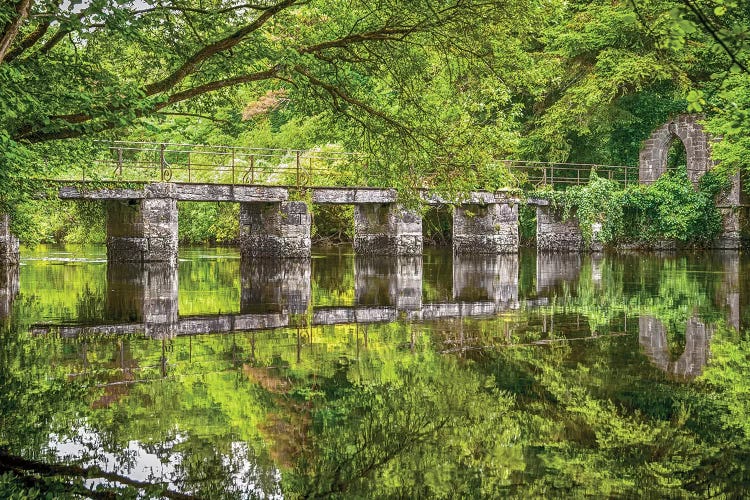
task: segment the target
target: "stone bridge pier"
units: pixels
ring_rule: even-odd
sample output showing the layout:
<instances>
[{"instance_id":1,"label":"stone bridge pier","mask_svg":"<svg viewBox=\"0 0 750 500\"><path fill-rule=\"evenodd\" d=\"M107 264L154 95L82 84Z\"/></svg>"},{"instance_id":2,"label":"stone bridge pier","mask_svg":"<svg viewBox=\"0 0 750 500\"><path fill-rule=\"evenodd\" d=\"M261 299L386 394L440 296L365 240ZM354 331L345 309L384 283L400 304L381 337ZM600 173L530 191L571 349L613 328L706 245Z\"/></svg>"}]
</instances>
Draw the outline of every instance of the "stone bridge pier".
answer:
<instances>
[{"instance_id":1,"label":"stone bridge pier","mask_svg":"<svg viewBox=\"0 0 750 500\"><path fill-rule=\"evenodd\" d=\"M401 311L410 311L422 309L422 289L423 267L422 258L421 256L387 256L383 257L367 256L355 256L355 303L359 306L392 306Z\"/></svg>"},{"instance_id":2,"label":"stone bridge pier","mask_svg":"<svg viewBox=\"0 0 750 500\"><path fill-rule=\"evenodd\" d=\"M107 224L107 254L109 262L167 262L176 263L178 246L178 222L177 201L175 195L175 185L167 183L146 184L141 198L127 198L126 192L118 199L110 199L106 200Z\"/></svg>"},{"instance_id":3,"label":"stone bridge pier","mask_svg":"<svg viewBox=\"0 0 750 500\"><path fill-rule=\"evenodd\" d=\"M677 361L671 358L667 338L667 330L662 321L650 316L640 316L639 321L639 342L645 354L655 366L666 373L679 379L690 380L700 375L708 360L710 339L712 334L712 328L701 321L696 317L691 317L687 322L685 328L685 349Z\"/></svg>"},{"instance_id":4,"label":"stone bridge pier","mask_svg":"<svg viewBox=\"0 0 750 500\"><path fill-rule=\"evenodd\" d=\"M311 254L311 241L310 237L311 217L306 203L295 201L285 202L264 202L240 203L240 232L239 236L241 257L245 260L257 257L290 258L309 258Z\"/></svg>"},{"instance_id":5,"label":"stone bridge pier","mask_svg":"<svg viewBox=\"0 0 750 500\"><path fill-rule=\"evenodd\" d=\"M537 205L537 250L541 252L582 252L586 250L586 245L580 228L578 219L575 217L565 220L561 212L548 205Z\"/></svg>"},{"instance_id":6,"label":"stone bridge pier","mask_svg":"<svg viewBox=\"0 0 750 500\"><path fill-rule=\"evenodd\" d=\"M10 217L6 214L0 214L0 266L18 264L20 259L19 248L19 240L10 232Z\"/></svg>"},{"instance_id":7,"label":"stone bridge pier","mask_svg":"<svg viewBox=\"0 0 750 500\"><path fill-rule=\"evenodd\" d=\"M9 316L12 310L12 306L15 299L19 292L19 267L16 265L3 265L0 261L0 319Z\"/></svg>"},{"instance_id":8,"label":"stone bridge pier","mask_svg":"<svg viewBox=\"0 0 750 500\"><path fill-rule=\"evenodd\" d=\"M288 259L252 259L242 260L241 267L241 295L240 310L241 314L281 312L292 314L303 314L307 312L311 299L311 261L307 259Z\"/></svg>"},{"instance_id":9,"label":"stone bridge pier","mask_svg":"<svg viewBox=\"0 0 750 500\"><path fill-rule=\"evenodd\" d=\"M170 266L163 263L108 263L106 310L109 319L116 322L135 323L144 323L146 335L156 339L167 339L175 336L178 322L178 274L176 266Z\"/></svg>"},{"instance_id":10,"label":"stone bridge pier","mask_svg":"<svg viewBox=\"0 0 750 500\"><path fill-rule=\"evenodd\" d=\"M453 260L453 299L466 302L489 301L499 304L506 304L513 308L518 307L518 289L519 259L517 254L491 255L467 255L455 254Z\"/></svg>"},{"instance_id":11,"label":"stone bridge pier","mask_svg":"<svg viewBox=\"0 0 750 500\"><path fill-rule=\"evenodd\" d=\"M494 254L517 253L519 244L518 223L518 201L514 199L498 197L491 193L475 193L470 199L454 208L453 223L453 248L455 254Z\"/></svg>"},{"instance_id":12,"label":"stone bridge pier","mask_svg":"<svg viewBox=\"0 0 750 500\"><path fill-rule=\"evenodd\" d=\"M364 255L421 255L423 249L422 218L417 214L396 203L363 203L355 205L354 216L354 249L357 254Z\"/></svg>"}]
</instances>

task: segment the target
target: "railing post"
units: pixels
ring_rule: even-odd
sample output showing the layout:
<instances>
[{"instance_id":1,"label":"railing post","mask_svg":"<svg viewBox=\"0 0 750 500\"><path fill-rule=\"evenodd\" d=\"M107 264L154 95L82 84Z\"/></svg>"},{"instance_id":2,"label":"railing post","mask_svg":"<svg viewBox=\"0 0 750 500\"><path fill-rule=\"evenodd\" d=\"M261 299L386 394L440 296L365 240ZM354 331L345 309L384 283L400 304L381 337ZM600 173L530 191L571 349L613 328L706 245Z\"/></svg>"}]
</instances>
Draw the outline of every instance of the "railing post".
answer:
<instances>
[{"instance_id":1,"label":"railing post","mask_svg":"<svg viewBox=\"0 0 750 500\"><path fill-rule=\"evenodd\" d=\"M250 157L250 161L251 165L250 169L251 175L251 184L254 184L254 180L255 160L255 156L253 153Z\"/></svg>"},{"instance_id":2,"label":"railing post","mask_svg":"<svg viewBox=\"0 0 750 500\"><path fill-rule=\"evenodd\" d=\"M580 173L580 168L578 168L576 169L577 175L577 185L579 185L581 184Z\"/></svg>"},{"instance_id":3,"label":"railing post","mask_svg":"<svg viewBox=\"0 0 750 500\"><path fill-rule=\"evenodd\" d=\"M187 151L187 161L188 177L188 181L189 183L192 182L191 171L191 155L190 151Z\"/></svg>"},{"instance_id":4,"label":"railing post","mask_svg":"<svg viewBox=\"0 0 750 500\"><path fill-rule=\"evenodd\" d=\"M628 183L628 172L629 166L625 166L625 175L624 186L627 187Z\"/></svg>"},{"instance_id":5,"label":"railing post","mask_svg":"<svg viewBox=\"0 0 750 500\"><path fill-rule=\"evenodd\" d=\"M236 151L233 147L232 149L232 158L231 162L232 172L232 185L236 184L235 183L235 169Z\"/></svg>"},{"instance_id":6,"label":"railing post","mask_svg":"<svg viewBox=\"0 0 750 500\"><path fill-rule=\"evenodd\" d=\"M123 164L123 152L122 147L118 147L118 171L120 176L122 176Z\"/></svg>"},{"instance_id":7,"label":"railing post","mask_svg":"<svg viewBox=\"0 0 750 500\"><path fill-rule=\"evenodd\" d=\"M300 165L301 157L300 152L298 149L296 152L296 180L297 188L301 187L300 186Z\"/></svg>"},{"instance_id":8,"label":"railing post","mask_svg":"<svg viewBox=\"0 0 750 500\"><path fill-rule=\"evenodd\" d=\"M550 175L550 183L554 190L554 163L549 167L551 168Z\"/></svg>"},{"instance_id":9,"label":"railing post","mask_svg":"<svg viewBox=\"0 0 750 500\"><path fill-rule=\"evenodd\" d=\"M161 142L160 147L160 162L161 180L164 181L165 171L165 144Z\"/></svg>"}]
</instances>

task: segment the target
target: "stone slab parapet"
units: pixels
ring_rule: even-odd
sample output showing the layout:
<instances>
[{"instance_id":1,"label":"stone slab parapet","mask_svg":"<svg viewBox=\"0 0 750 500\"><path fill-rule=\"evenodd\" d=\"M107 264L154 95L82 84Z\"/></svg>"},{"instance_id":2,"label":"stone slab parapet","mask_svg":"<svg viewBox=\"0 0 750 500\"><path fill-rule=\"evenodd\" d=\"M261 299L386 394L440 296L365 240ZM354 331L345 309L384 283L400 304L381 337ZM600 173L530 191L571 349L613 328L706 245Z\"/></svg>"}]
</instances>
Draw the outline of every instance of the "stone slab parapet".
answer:
<instances>
[{"instance_id":1,"label":"stone slab parapet","mask_svg":"<svg viewBox=\"0 0 750 500\"><path fill-rule=\"evenodd\" d=\"M397 201L397 191L393 189L363 188L316 188L312 190L312 202L322 204L340 204L393 203Z\"/></svg>"}]
</instances>

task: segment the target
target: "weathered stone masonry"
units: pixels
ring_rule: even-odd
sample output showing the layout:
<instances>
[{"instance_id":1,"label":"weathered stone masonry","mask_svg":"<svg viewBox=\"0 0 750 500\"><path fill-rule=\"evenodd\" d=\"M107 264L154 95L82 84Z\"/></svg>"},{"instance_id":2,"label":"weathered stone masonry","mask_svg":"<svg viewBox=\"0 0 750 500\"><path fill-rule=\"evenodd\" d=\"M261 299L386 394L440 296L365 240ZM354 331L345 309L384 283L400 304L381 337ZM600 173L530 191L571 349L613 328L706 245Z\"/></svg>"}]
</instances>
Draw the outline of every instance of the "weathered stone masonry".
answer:
<instances>
[{"instance_id":1,"label":"weathered stone masonry","mask_svg":"<svg viewBox=\"0 0 750 500\"><path fill-rule=\"evenodd\" d=\"M395 203L369 203L355 205L354 218L355 229L354 234L354 249L357 254L366 255L421 255L423 248L422 221L420 216Z\"/></svg>"},{"instance_id":2,"label":"weathered stone masonry","mask_svg":"<svg viewBox=\"0 0 750 500\"><path fill-rule=\"evenodd\" d=\"M144 197L140 199L126 199L110 200L106 201L107 221L107 250L108 260L114 262L169 262L176 263L178 243L178 226L177 203L174 193L176 187L172 184L163 183L145 185Z\"/></svg>"},{"instance_id":3,"label":"weathered stone masonry","mask_svg":"<svg viewBox=\"0 0 750 500\"><path fill-rule=\"evenodd\" d=\"M242 203L240 209L240 251L243 259L258 257L291 258L306 258L311 256L311 241L310 237L311 217L305 202L275 202L273 203Z\"/></svg>"},{"instance_id":4,"label":"weathered stone masonry","mask_svg":"<svg viewBox=\"0 0 750 500\"><path fill-rule=\"evenodd\" d=\"M518 204L516 200L497 198L487 192L488 199L471 199L466 203L456 206L454 210L453 221L453 244L454 252L458 254L490 254L517 253L519 244L518 225Z\"/></svg>"},{"instance_id":5,"label":"weathered stone masonry","mask_svg":"<svg viewBox=\"0 0 750 500\"><path fill-rule=\"evenodd\" d=\"M577 218L571 218L565 221L559 212L550 206L537 205L537 250L544 252L552 251L557 252L580 252L585 250L586 245Z\"/></svg>"},{"instance_id":6,"label":"weathered stone masonry","mask_svg":"<svg viewBox=\"0 0 750 500\"><path fill-rule=\"evenodd\" d=\"M685 146L688 178L695 186L703 175L715 166L711 156L711 138L705 131L700 123L704 116L693 114L683 114L676 117L655 130L645 142L639 157L639 183L652 183L666 172L668 152L673 142L678 139ZM722 213L724 230L712 246L716 248L735 249L740 247L744 222L740 208L742 194L740 176L738 173L731 179L732 183L731 189L717 203Z\"/></svg>"}]
</instances>

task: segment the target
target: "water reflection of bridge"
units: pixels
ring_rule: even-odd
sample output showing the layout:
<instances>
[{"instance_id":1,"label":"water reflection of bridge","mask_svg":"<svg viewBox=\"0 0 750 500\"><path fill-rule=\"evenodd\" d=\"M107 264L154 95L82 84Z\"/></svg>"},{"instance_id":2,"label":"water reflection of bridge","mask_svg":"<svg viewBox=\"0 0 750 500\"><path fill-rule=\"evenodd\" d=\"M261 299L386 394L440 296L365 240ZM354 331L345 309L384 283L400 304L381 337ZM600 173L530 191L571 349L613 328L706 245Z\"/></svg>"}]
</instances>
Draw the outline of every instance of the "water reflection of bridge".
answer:
<instances>
[{"instance_id":1,"label":"water reflection of bridge","mask_svg":"<svg viewBox=\"0 0 750 500\"><path fill-rule=\"evenodd\" d=\"M354 262L354 296L352 305L339 307L321 306L312 303L311 262L305 259L243 261L240 271L241 287L239 313L204 316L179 316L178 269L162 264L108 264L104 320L99 324L81 324L33 325L32 330L37 333L55 332L64 337L108 335L143 335L164 340L177 336L344 324L386 323L402 319L410 321L430 321L451 318L490 318L506 311L550 305L554 298L575 292L581 279L589 280L594 287L607 286L606 279L611 273L606 258L572 254L537 255L535 290L523 301L519 289L519 264L517 255L454 256L452 264L452 289L440 301L423 303L423 261L421 256L381 257L355 257ZM644 355L661 370L681 379L688 379L700 374L709 357L709 346L714 327L693 314L684 324L684 348L668 347L682 336L682 325L669 323L647 314L639 314L638 341ZM723 278L715 289L717 307L725 310L729 326L739 330L741 321L740 300L742 283L739 255L736 251L719 255ZM14 298L19 292L18 267L0 268L0 318L8 315Z\"/></svg>"},{"instance_id":2,"label":"water reflection of bridge","mask_svg":"<svg viewBox=\"0 0 750 500\"><path fill-rule=\"evenodd\" d=\"M518 257L514 255L456 256L453 261L453 300L424 304L423 299L423 265L421 256L375 257L357 257L354 261L354 305L342 307L312 306L311 301L311 261L294 259L242 261L240 314L221 314L206 316L180 317L178 310L178 272L176 268L157 263L108 265L107 278L106 316L109 322L91 325L33 325L32 330L37 333L56 331L62 336L145 334L153 338L169 338L174 336L210 333L226 333L289 327L363 323L393 322L401 317L409 320L426 321L462 317L490 317L502 312L519 308L518 291Z\"/></svg>"}]
</instances>

